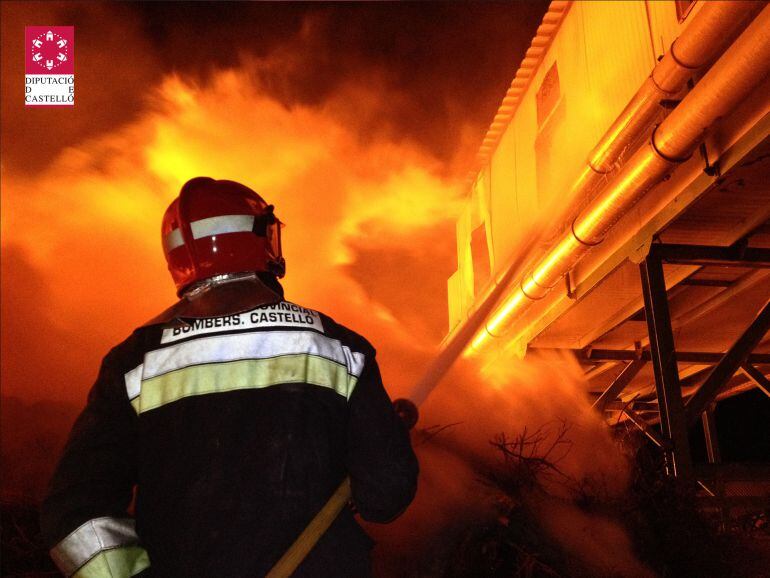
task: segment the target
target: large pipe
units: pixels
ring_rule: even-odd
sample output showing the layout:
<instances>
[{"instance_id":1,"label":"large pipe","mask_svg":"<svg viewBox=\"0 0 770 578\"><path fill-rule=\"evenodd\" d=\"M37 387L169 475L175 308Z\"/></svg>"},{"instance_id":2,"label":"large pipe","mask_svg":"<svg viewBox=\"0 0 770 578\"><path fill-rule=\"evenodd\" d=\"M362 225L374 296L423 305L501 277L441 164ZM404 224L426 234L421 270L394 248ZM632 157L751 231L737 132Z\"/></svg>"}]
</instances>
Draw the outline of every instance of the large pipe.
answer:
<instances>
[{"instance_id":1,"label":"large pipe","mask_svg":"<svg viewBox=\"0 0 770 578\"><path fill-rule=\"evenodd\" d=\"M761 1L707 1L692 19L681 36L674 41L669 50L657 64L650 75L612 125L589 154L588 165L597 173L607 173L614 169L617 161L632 139L640 130L649 125L661 111L661 101L674 98L683 88L694 72L710 63L721 54L735 37L747 20L755 16L766 3Z\"/></svg>"},{"instance_id":2,"label":"large pipe","mask_svg":"<svg viewBox=\"0 0 770 578\"><path fill-rule=\"evenodd\" d=\"M653 132L648 143L637 151L624 165L609 185L573 220L570 230L564 234L555 246L518 285L471 343L476 349L491 335L500 329L514 313L520 313L531 305L532 301L544 297L575 264L595 245L601 242L611 228L647 191L661 180L679 163L687 159L700 142L706 130L719 118L738 105L770 72L770 6L766 6L741 35L683 100Z\"/></svg>"},{"instance_id":3,"label":"large pipe","mask_svg":"<svg viewBox=\"0 0 770 578\"><path fill-rule=\"evenodd\" d=\"M748 20L756 16L766 3L762 1L711 1L704 3L703 7L694 15L686 28L656 65L649 76L589 154L586 164L567 196L570 201L561 214L567 216L573 214L586 205L592 193L602 185L617 166L622 156L648 126L666 110L663 105L667 101L673 101L685 87L694 72L713 62L735 38ZM559 220L555 226L560 226L564 220Z\"/></svg>"}]
</instances>

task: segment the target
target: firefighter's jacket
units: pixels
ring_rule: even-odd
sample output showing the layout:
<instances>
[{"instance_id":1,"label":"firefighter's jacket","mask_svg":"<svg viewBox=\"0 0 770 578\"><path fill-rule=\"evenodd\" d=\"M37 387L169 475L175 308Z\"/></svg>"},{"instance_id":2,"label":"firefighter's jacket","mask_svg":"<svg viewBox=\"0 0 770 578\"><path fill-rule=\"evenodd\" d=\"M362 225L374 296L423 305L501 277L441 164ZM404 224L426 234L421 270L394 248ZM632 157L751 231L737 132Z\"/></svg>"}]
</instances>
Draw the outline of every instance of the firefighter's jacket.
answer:
<instances>
[{"instance_id":1,"label":"firefighter's jacket","mask_svg":"<svg viewBox=\"0 0 770 578\"><path fill-rule=\"evenodd\" d=\"M53 557L66 576L89 577L253 577L265 575L348 474L351 478L353 505L364 519L384 523L399 515L414 497L418 467L406 430L394 412L382 383L373 348L365 339L318 312L284 301L220 318L190 319L186 325L141 327L106 356L85 408L74 426L43 506L42 526ZM296 572L296 576L357 576L369 573L368 555L372 543L356 522L352 510L344 510ZM134 493L134 517L128 514Z\"/></svg>"}]
</instances>

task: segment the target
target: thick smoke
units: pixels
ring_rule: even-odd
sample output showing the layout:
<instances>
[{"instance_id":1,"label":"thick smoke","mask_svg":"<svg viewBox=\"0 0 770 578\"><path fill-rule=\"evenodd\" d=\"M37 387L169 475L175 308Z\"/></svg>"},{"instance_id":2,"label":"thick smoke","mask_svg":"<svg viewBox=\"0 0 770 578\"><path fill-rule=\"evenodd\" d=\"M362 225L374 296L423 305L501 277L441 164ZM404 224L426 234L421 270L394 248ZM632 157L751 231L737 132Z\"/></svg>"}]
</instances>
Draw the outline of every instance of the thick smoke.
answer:
<instances>
[{"instance_id":1,"label":"thick smoke","mask_svg":"<svg viewBox=\"0 0 770 578\"><path fill-rule=\"evenodd\" d=\"M159 223L163 211L185 180L200 175L239 180L264 194L284 222L287 298L326 312L367 336L374 343L391 396L408 395L446 330L446 280L455 267L454 222L460 208L464 170L532 34L543 7L528 3L469 5L457 4L296 7L251 5L239 16L212 21L213 8L202 4L180 11L172 5L32 4L3 3L2 249L3 467L3 490L39 497L69 423L83 402L104 353L134 328L170 304L175 296L160 250ZM565 417L572 423L573 446L561 466L575 478L602 477L613 492L623 491L626 470L609 437L586 406L574 367L554 361L512 364L496 376L471 367L456 368L422 408L421 428L456 424L417 446L423 470L418 501L394 526L371 528L387 549L408 556L426 550L442 528L495 515L478 473L498 459L488 443L498 433L538 427ZM25 110L21 104L21 27L40 23L75 24L78 51L75 110ZM616 562L637 569L621 532L611 520L587 518L567 501L538 502L553 536L578 553L612 542ZM128 47L130 58L119 67L114 59ZM592 528L594 542L586 545L584 528ZM253 21L266 23L255 36Z\"/></svg>"},{"instance_id":2,"label":"thick smoke","mask_svg":"<svg viewBox=\"0 0 770 578\"><path fill-rule=\"evenodd\" d=\"M367 335L379 350L382 369L394 395L404 391L420 368L419 352L433 343L446 323L442 294L453 265L452 223L459 206L458 184L440 175L440 164L416 146L379 139L363 145L356 134L323 110L298 105L290 108L263 94L243 70L221 71L205 88L170 76L153 96L153 110L119 130L66 149L43 171L33 175L5 173L3 187L3 359L3 393L29 401L50 400L80 406L104 352L174 300L173 286L165 269L159 241L159 218L183 182L195 174L234 179L251 185L277 206L280 218L287 223L284 236L289 271L285 284L290 299L325 311Z\"/></svg>"},{"instance_id":3,"label":"thick smoke","mask_svg":"<svg viewBox=\"0 0 770 578\"><path fill-rule=\"evenodd\" d=\"M422 469L417 498L405 515L390 526L369 525L368 530L380 540L380 547L391 554L380 561L382 574L389 575L425 564L432 554L446 555L446 544L456 543L458 534L473 524L492 523L501 513L498 507L504 495L492 480L506 471L502 453L491 442L503 434L510 440L525 430L545 434L541 449L534 454L542 457L564 427L564 442L548 458L560 472L545 470L538 474L538 488L522 492L521 499L544 533L577 561L573 565L592 576L650 576L655 575L637 559L621 519L606 513L590 512L579 506L575 488L591 488L609 502L622 498L628 487L630 470L628 460L589 403L581 368L572 358L554 356L513 359L485 366L485 358L460 362L422 405L416 445Z\"/></svg>"},{"instance_id":4,"label":"thick smoke","mask_svg":"<svg viewBox=\"0 0 770 578\"><path fill-rule=\"evenodd\" d=\"M173 74L205 86L223 70L242 69L258 83L260 92L289 107L300 105L317 109L337 100L340 120L363 141L384 137L395 142L410 140L444 161L473 155L549 2L541 0L528 2L442 3L305 3L271 2L240 3L206 2L99 3L93 2L2 2L2 70L3 164L29 173L47 168L58 151L136 120L146 112L153 89ZM23 26L44 24L76 26L77 105L69 110L23 107Z\"/></svg>"}]
</instances>

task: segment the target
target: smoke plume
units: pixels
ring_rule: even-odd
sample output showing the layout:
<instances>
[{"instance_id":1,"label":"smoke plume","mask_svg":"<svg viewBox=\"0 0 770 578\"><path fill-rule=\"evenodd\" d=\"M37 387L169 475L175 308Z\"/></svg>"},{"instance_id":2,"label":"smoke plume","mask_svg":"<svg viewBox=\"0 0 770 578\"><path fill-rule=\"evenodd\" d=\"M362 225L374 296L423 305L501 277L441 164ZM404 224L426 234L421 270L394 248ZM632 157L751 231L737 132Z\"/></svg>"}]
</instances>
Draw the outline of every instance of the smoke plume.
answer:
<instances>
[{"instance_id":1,"label":"smoke plume","mask_svg":"<svg viewBox=\"0 0 770 578\"><path fill-rule=\"evenodd\" d=\"M503 435L509 439L523 431L543 434L542 448L534 454L542 457L563 430L565 444L556 446L549 459L560 471L545 470L537 475L538 489L522 491L521 499L546 535L577 561L574 565L593 576L653 576L652 572L637 560L630 538L618 517L604 513L589 512L579 506L574 488L599 488L601 497L609 502L620 499L628 489L630 468L628 460L589 403L580 367L574 359L560 356L529 356L523 360L513 359L491 365L483 358L460 362L422 405L417 446L422 471L417 499L404 516L388 527L368 526L391 556L380 560L383 575L396 574L430 559L431 552L446 555L442 549L472 524L493 523L500 514L498 506L503 493L493 482L496 472L506 471L502 453L491 442Z\"/></svg>"},{"instance_id":2,"label":"smoke plume","mask_svg":"<svg viewBox=\"0 0 770 578\"><path fill-rule=\"evenodd\" d=\"M447 329L446 280L456 267L454 224L461 206L463 174L544 10L544 3L435 4L312 6L250 4L238 14L199 2L181 11L172 4L13 3L3 3L2 146L2 444L3 490L39 498L67 430L96 375L100 357L137 327L176 299L160 250L160 216L186 179L202 175L241 181L264 195L285 223L286 297L325 312L372 340L391 397L409 395ZM407 557L426 550L441 528L495 515L478 474L498 458L488 443L497 434L569 419L573 445L559 465L574 478L601 477L614 493L626 486L626 469L609 436L585 403L576 369L564 360L512 363L500 374L468 366L456 368L422 407L421 429L456 424L417 446L423 470L417 503L393 526L370 528L387 550ZM21 103L23 25L75 24L78 47L75 110L25 110ZM642 574L612 520L587 518L566 501L539 503L549 532L581 556L612 541L616 560ZM585 543L587 527L595 542Z\"/></svg>"},{"instance_id":3,"label":"smoke plume","mask_svg":"<svg viewBox=\"0 0 770 578\"><path fill-rule=\"evenodd\" d=\"M446 325L442 294L453 265L452 223L460 203L457 183L440 175L440 163L412 145L381 140L365 143L323 109L284 105L260 93L244 71L231 70L220 73L204 88L171 76L153 96L153 110L122 129L63 150L47 169L35 174L4 174L3 192L3 393L30 401L53 400L81 406L104 352L176 299L159 246L159 218L186 179L200 174L237 180L252 186L278 207L278 214L285 223L284 248L289 270L285 284L289 299L324 311L368 336L379 350L382 369L394 396L405 390L422 363L418 353L437 340Z\"/></svg>"}]
</instances>

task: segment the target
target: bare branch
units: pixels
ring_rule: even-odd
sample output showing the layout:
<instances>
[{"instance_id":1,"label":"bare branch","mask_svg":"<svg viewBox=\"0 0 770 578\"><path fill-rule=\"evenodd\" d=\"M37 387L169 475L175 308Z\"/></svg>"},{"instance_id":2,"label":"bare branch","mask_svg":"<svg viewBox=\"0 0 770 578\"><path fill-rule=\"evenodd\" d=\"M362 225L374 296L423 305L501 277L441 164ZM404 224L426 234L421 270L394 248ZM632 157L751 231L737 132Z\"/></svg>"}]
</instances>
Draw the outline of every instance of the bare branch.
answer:
<instances>
[{"instance_id":1,"label":"bare branch","mask_svg":"<svg viewBox=\"0 0 770 578\"><path fill-rule=\"evenodd\" d=\"M416 445L421 445L429 442L441 433L450 428L459 425L465 422L455 422L450 424L442 425L438 424L418 430L418 434L420 438Z\"/></svg>"},{"instance_id":2,"label":"bare branch","mask_svg":"<svg viewBox=\"0 0 770 578\"><path fill-rule=\"evenodd\" d=\"M568 474L561 469L558 464L570 453L573 443L566 437L571 427L563 420L557 420L546 424L531 433L525 425L521 433L509 438L503 433L498 435L489 443L501 452L507 466L513 469L521 485L531 485L544 476L556 476L562 481L572 486L576 485L576 481Z\"/></svg>"}]
</instances>

